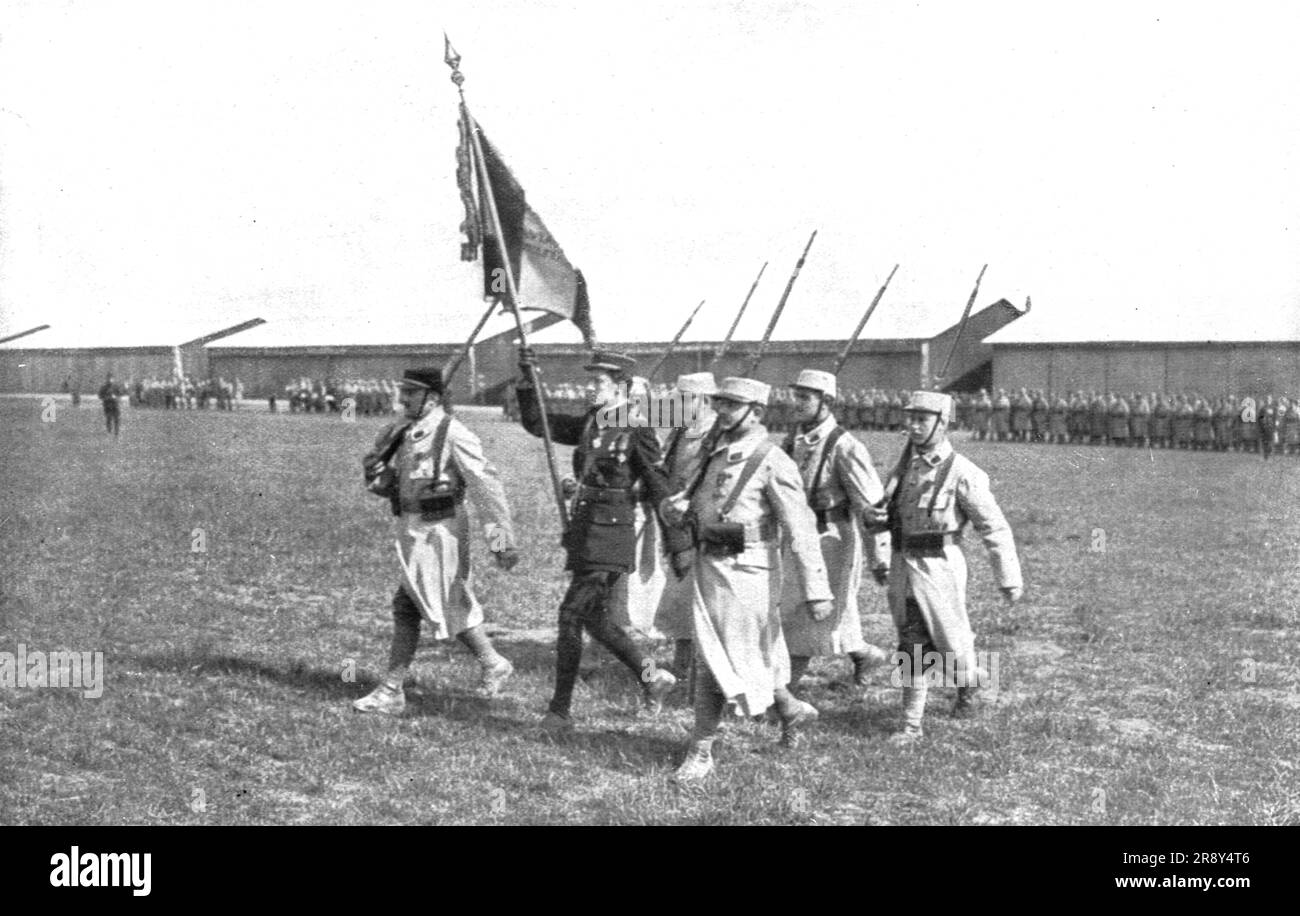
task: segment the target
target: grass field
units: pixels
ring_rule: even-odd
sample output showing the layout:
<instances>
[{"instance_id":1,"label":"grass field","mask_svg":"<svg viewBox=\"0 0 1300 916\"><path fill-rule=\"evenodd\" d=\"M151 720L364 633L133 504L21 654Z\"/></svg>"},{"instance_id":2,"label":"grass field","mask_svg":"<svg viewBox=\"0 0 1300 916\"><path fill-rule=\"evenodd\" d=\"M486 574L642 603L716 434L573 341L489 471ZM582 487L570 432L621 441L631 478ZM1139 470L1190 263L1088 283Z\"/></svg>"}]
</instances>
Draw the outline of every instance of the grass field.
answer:
<instances>
[{"instance_id":1,"label":"grass field","mask_svg":"<svg viewBox=\"0 0 1300 916\"><path fill-rule=\"evenodd\" d=\"M962 442L956 445L988 472L1019 543L1029 593L1014 610L1001 605L978 539L968 538L971 614L980 649L999 652L999 697L974 721L949 718L949 691L932 690L925 740L909 750L886 744L898 699L883 671L863 699L845 687L847 661L815 662L807 694L824 716L804 751L780 751L773 727L745 722L730 727L718 753L719 772L701 792L678 792L667 779L683 748L691 715L679 706L654 719L637 715L635 683L612 659L604 662L577 693L577 737L554 745L533 731L551 691L554 612L566 583L540 443L490 412L464 412L507 479L525 558L510 576L495 569L475 544L480 597L519 673L498 700L475 697L475 664L458 644L422 642L406 717L396 720L354 714L349 702L369 689L386 656L395 568L386 504L362 492L359 461L380 423L312 416L126 411L120 441L105 435L97 405L59 406L54 422L43 422L38 400L1 400L0 651L102 651L105 674L99 699L69 688L0 688L0 824L485 823L1300 824L1300 458L1261 461L1260 456ZM869 584L862 593L869 639L893 645L882 592ZM862 433L879 467L895 460L899 439Z\"/></svg>"}]
</instances>

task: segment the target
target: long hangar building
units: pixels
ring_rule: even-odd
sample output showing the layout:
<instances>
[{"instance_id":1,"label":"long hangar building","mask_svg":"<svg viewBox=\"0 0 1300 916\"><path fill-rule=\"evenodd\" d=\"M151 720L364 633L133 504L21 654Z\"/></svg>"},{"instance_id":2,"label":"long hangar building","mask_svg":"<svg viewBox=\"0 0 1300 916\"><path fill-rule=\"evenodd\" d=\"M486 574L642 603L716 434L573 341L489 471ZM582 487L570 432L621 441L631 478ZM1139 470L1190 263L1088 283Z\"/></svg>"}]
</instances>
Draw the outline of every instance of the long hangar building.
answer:
<instances>
[{"instance_id":1,"label":"long hangar building","mask_svg":"<svg viewBox=\"0 0 1300 916\"><path fill-rule=\"evenodd\" d=\"M1041 388L1050 390L1196 392L1206 395L1300 396L1300 325L1286 333L1231 340L1175 339L1167 332L1147 339L1099 340L1048 338L1003 298L974 312L942 387L953 390ZM264 398L296 379L399 378L403 369L418 363L445 363L462 348L460 343L358 342L345 331L318 334L252 321L222 329L190 329L133 340L70 340L54 328L0 343L0 393L57 393L67 378L78 381L83 393L92 393L111 369L121 382L135 377L170 375L179 351L188 375L242 379L247 397ZM857 342L839 378L843 388L916 388L941 370L957 327L896 326L882 321L876 336ZM517 372L514 332L506 331L478 344L471 373L468 364L457 376L452 395L462 403L480 400L496 404ZM759 374L772 382L793 378L801 367L832 367L842 340L783 340L771 342ZM579 343L541 343L536 346L548 383L582 381L587 349ZM657 375L663 381L707 367L719 342L695 341L680 344ZM717 371L720 376L746 372L756 341L735 341ZM609 342L605 345L630 351L646 372L658 360L666 344Z\"/></svg>"}]
</instances>

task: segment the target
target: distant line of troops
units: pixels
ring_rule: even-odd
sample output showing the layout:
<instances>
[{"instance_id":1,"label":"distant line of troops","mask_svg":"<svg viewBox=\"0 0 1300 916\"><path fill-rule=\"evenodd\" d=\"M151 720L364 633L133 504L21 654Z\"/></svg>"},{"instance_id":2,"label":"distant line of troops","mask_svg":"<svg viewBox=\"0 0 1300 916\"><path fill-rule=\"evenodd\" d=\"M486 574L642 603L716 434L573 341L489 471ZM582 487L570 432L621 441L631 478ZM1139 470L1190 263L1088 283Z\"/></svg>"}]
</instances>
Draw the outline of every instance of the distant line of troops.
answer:
<instances>
[{"instance_id":1,"label":"distant line of troops","mask_svg":"<svg viewBox=\"0 0 1300 916\"><path fill-rule=\"evenodd\" d=\"M1230 396L1209 399L1194 393L1174 395L1101 393L1076 391L1071 397L1051 392L1022 390L1011 396L1001 388L993 398L986 391L960 397L956 408L959 426L972 431L976 438L1009 441L1115 445L1120 446L1263 452L1266 457L1275 449L1288 454L1300 454L1300 400L1284 397L1275 401L1271 395L1257 403L1254 398Z\"/></svg>"},{"instance_id":2,"label":"distant line of troops","mask_svg":"<svg viewBox=\"0 0 1300 916\"><path fill-rule=\"evenodd\" d=\"M391 414L399 409L396 383L389 379L314 380L304 376L286 385L284 390L290 413L336 413L345 409L350 398L355 414L365 416L382 416ZM277 412L277 395L273 392L267 399L271 412Z\"/></svg>"},{"instance_id":3,"label":"distant line of troops","mask_svg":"<svg viewBox=\"0 0 1300 916\"><path fill-rule=\"evenodd\" d=\"M993 397L985 390L954 395L956 417L952 428L969 431L979 440L1110 445L1272 453L1300 455L1300 398L1266 396L1260 403L1249 397L1226 396L1211 400L1194 393L1176 395L1107 393L1075 391L1072 396L1023 388L1012 394L1000 388ZM834 411L840 425L854 430L902 431L910 390L863 389L846 391ZM582 385L558 383L545 386L548 404L557 412L580 416L588 406ZM773 388L766 426L771 431L787 432L796 425L793 388ZM518 407L510 398L505 407L506 417L518 420ZM651 397L667 397L668 386L656 386Z\"/></svg>"},{"instance_id":4,"label":"distant line of troops","mask_svg":"<svg viewBox=\"0 0 1300 916\"><path fill-rule=\"evenodd\" d=\"M223 377L203 379L195 379L188 376L181 378L174 377L167 379L153 377L128 381L126 388L129 394L131 406L164 409L208 409L210 404L218 410L234 410L236 405L243 397L243 382L237 378L230 382Z\"/></svg>"}]
</instances>

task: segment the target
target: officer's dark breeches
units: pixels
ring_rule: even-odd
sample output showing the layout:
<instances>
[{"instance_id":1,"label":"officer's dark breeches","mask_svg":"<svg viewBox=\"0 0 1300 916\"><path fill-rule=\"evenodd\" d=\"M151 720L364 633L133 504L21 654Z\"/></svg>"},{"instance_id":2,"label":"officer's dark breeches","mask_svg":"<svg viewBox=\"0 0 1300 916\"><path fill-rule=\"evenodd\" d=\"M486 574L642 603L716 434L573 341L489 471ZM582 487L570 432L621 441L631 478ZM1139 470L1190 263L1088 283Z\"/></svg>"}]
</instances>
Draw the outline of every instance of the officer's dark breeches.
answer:
<instances>
[{"instance_id":1,"label":"officer's dark breeches","mask_svg":"<svg viewBox=\"0 0 1300 916\"><path fill-rule=\"evenodd\" d=\"M608 620L608 604L611 591L622 573L599 571L595 572L575 572L559 609L558 632L556 648L556 685L549 711L568 717L582 655L584 629L609 650L635 674L641 677L643 656L629 636Z\"/></svg>"}]
</instances>

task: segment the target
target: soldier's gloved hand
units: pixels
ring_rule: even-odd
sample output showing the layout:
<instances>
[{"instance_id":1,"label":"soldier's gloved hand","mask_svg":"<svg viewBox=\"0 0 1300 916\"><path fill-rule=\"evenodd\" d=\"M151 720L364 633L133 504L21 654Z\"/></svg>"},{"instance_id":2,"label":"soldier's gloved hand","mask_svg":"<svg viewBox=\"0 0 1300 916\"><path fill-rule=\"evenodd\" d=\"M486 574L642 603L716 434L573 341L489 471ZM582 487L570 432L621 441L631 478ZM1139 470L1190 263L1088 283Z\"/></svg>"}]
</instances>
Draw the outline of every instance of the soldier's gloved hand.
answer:
<instances>
[{"instance_id":1,"label":"soldier's gloved hand","mask_svg":"<svg viewBox=\"0 0 1300 916\"><path fill-rule=\"evenodd\" d=\"M872 575L878 585L884 586L888 584L889 566L877 566L872 569Z\"/></svg>"},{"instance_id":2,"label":"soldier's gloved hand","mask_svg":"<svg viewBox=\"0 0 1300 916\"><path fill-rule=\"evenodd\" d=\"M577 492L578 486L577 480L572 475L567 475L560 480L561 492L565 498L570 498Z\"/></svg>"},{"instance_id":3,"label":"soldier's gloved hand","mask_svg":"<svg viewBox=\"0 0 1300 916\"><path fill-rule=\"evenodd\" d=\"M671 559L672 568L674 573L679 580L684 578L691 570L694 564L695 558L695 552L693 548L688 549L672 554Z\"/></svg>"},{"instance_id":4,"label":"soldier's gloved hand","mask_svg":"<svg viewBox=\"0 0 1300 916\"><path fill-rule=\"evenodd\" d=\"M508 547L501 550L492 552L493 559L498 567L508 572L512 571L518 563L520 559L517 549L512 547Z\"/></svg>"},{"instance_id":5,"label":"soldier's gloved hand","mask_svg":"<svg viewBox=\"0 0 1300 916\"><path fill-rule=\"evenodd\" d=\"M537 358L533 349L528 346L519 347L518 358L518 363L522 371L527 374L530 368L536 366L537 362Z\"/></svg>"},{"instance_id":6,"label":"soldier's gloved hand","mask_svg":"<svg viewBox=\"0 0 1300 916\"><path fill-rule=\"evenodd\" d=\"M834 608L834 600L826 599L805 602L805 606L812 620L819 622L828 619L831 615Z\"/></svg>"},{"instance_id":7,"label":"soldier's gloved hand","mask_svg":"<svg viewBox=\"0 0 1300 916\"><path fill-rule=\"evenodd\" d=\"M1023 587L1005 587L1001 589L1005 602L1009 605L1013 605L1019 601L1023 596Z\"/></svg>"},{"instance_id":8,"label":"soldier's gloved hand","mask_svg":"<svg viewBox=\"0 0 1300 916\"><path fill-rule=\"evenodd\" d=\"M660 513L665 523L671 526L681 525L689 508L689 502L683 493L665 498L660 505Z\"/></svg>"}]
</instances>

